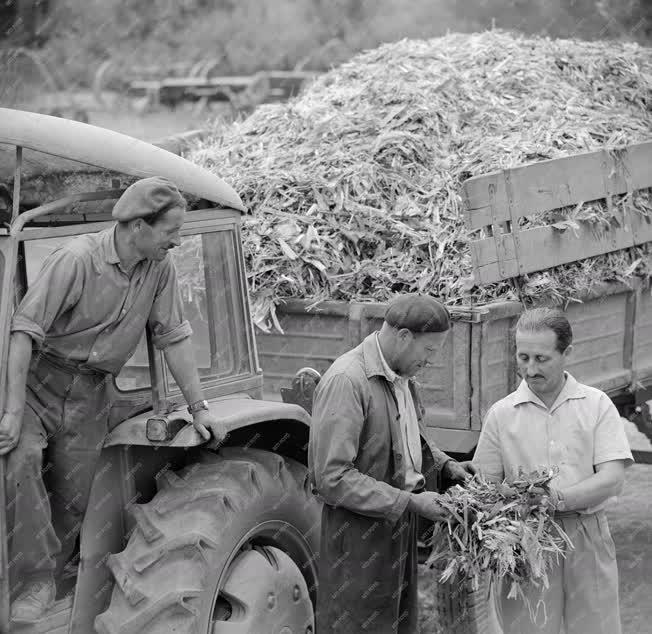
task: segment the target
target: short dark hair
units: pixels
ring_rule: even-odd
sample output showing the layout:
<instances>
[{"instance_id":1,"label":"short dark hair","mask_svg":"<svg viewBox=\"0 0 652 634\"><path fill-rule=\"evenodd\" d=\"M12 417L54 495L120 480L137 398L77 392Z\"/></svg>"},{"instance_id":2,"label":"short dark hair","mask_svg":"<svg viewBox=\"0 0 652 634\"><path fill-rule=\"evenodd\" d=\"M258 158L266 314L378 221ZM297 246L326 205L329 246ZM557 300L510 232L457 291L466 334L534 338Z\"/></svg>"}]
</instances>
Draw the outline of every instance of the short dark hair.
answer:
<instances>
[{"instance_id":1,"label":"short dark hair","mask_svg":"<svg viewBox=\"0 0 652 634\"><path fill-rule=\"evenodd\" d=\"M527 310L522 313L516 325L515 330L518 331L540 332L546 329L552 330L556 336L556 350L562 354L572 343L573 337L571 325L563 312L559 310L546 307L540 307Z\"/></svg>"}]
</instances>

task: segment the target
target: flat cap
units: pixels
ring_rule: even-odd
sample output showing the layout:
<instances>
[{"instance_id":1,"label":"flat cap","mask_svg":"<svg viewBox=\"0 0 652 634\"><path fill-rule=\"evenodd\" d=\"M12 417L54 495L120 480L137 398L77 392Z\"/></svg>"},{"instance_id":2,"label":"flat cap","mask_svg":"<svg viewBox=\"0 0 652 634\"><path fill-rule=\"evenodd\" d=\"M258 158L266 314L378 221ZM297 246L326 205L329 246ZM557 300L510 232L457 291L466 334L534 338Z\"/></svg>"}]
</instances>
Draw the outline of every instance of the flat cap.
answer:
<instances>
[{"instance_id":1,"label":"flat cap","mask_svg":"<svg viewBox=\"0 0 652 634\"><path fill-rule=\"evenodd\" d=\"M387 307L384 319L386 323L395 328L405 328L415 333L444 332L450 328L450 315L445 306L432 297L415 293L402 295L392 300Z\"/></svg>"},{"instance_id":2,"label":"flat cap","mask_svg":"<svg viewBox=\"0 0 652 634\"><path fill-rule=\"evenodd\" d=\"M164 213L168 210L177 207L186 208L186 202L173 182L163 177L151 177L137 181L127 188L113 208L112 215L115 220L124 222L158 213Z\"/></svg>"}]
</instances>

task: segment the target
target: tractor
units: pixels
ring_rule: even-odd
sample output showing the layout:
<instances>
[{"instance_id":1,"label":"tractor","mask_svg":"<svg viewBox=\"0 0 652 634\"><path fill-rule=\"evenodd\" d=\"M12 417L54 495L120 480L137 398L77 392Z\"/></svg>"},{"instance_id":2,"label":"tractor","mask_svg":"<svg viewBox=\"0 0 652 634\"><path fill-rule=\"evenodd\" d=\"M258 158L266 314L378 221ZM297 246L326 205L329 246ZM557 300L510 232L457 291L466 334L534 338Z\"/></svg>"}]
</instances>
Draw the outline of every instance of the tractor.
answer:
<instances>
[{"instance_id":1,"label":"tractor","mask_svg":"<svg viewBox=\"0 0 652 634\"><path fill-rule=\"evenodd\" d=\"M321 505L311 491L307 467L310 414L300 405L263 399L263 377L258 361L250 310L241 235L244 206L235 191L215 175L162 148L114 132L75 121L0 108L0 412L4 407L9 336L13 310L37 275L44 258L71 237L110 227L112 205L136 178L159 175L174 181L190 203L180 247L171 253L177 269L186 317L192 325L196 361L208 405L229 431L219 448L196 433L182 396L148 330L122 371L112 378L110 424L75 553L57 581L57 603L37 622L25 626L9 623L10 579L4 461L0 481L0 625L3 633L111 634L226 633L313 634Z\"/></svg>"}]
</instances>

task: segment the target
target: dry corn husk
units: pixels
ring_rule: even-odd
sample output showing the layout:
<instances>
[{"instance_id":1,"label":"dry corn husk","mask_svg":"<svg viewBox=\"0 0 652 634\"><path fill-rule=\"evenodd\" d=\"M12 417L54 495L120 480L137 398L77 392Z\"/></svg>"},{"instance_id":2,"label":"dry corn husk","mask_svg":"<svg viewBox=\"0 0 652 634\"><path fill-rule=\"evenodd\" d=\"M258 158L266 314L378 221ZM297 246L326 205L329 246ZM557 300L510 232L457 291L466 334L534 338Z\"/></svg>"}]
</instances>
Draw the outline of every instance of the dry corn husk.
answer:
<instances>
[{"instance_id":1,"label":"dry corn husk","mask_svg":"<svg viewBox=\"0 0 652 634\"><path fill-rule=\"evenodd\" d=\"M477 589L483 576L489 574L510 584L509 597L520 597L527 602L523 587L527 584L548 588L548 572L551 562L559 559L572 544L561 526L555 522L546 505L532 506L530 489L547 485L558 471L554 468L538 470L527 473L520 470L516 478L498 484L486 482L476 476L463 487L456 485L441 496L441 504L450 515L448 522L436 522L430 543L433 549L426 565L445 565L439 581L469 581L473 589ZM533 606L528 606L533 616Z\"/></svg>"},{"instance_id":2,"label":"dry corn husk","mask_svg":"<svg viewBox=\"0 0 652 634\"><path fill-rule=\"evenodd\" d=\"M454 34L426 41L403 40L363 53L320 78L299 97L287 103L261 107L247 119L229 126L217 126L211 139L193 150L189 158L220 175L235 187L253 214L245 223L245 251L255 312L262 323L280 297L383 302L397 292L418 291L435 295L450 305L485 303L499 298L529 301L565 301L578 298L592 283L649 275L649 247L630 249L524 277L516 285L506 282L480 287L474 283L460 193L462 182L469 177L533 161L646 140L652 136L652 50L630 43L554 40L492 31L474 34ZM604 227L611 221L606 205L593 203L562 211L553 218L563 230L588 221ZM652 211L649 191L625 200L647 215Z\"/></svg>"}]
</instances>

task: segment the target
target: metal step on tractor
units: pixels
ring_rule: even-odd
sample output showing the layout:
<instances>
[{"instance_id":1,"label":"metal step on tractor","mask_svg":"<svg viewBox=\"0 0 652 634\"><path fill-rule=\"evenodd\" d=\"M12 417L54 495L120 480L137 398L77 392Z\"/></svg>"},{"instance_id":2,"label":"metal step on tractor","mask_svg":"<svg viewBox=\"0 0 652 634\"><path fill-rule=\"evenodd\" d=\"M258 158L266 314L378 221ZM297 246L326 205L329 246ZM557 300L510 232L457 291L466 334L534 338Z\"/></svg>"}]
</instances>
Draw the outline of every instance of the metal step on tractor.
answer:
<instances>
[{"instance_id":1,"label":"metal step on tractor","mask_svg":"<svg viewBox=\"0 0 652 634\"><path fill-rule=\"evenodd\" d=\"M110 208L134 179L158 174L174 181L190 203L180 247L174 251L186 316L193 328L196 361L210 410L224 422L229 433L225 444L213 450L194 429L179 389L146 331L134 355L112 382L113 401L108 435L94 480L77 550L58 582L56 605L39 621L28 626L9 623L10 590L4 463L0 481L1 606L0 625L3 633L137 634L271 632L306 634L313 633L320 506L312 494L306 471L309 413L299 405L262 400L263 377L258 362L249 306L240 231L244 208L238 195L219 178L170 152L126 136L79 122L0 108L0 412L4 406L11 313L37 275L42 262L59 244L77 235L101 230L111 224Z\"/></svg>"}]
</instances>

